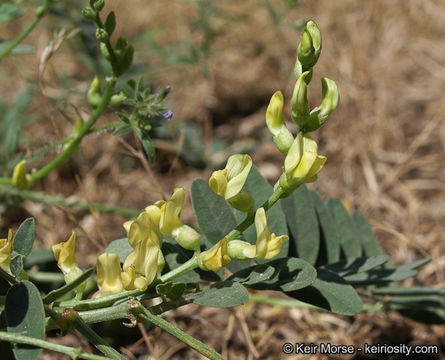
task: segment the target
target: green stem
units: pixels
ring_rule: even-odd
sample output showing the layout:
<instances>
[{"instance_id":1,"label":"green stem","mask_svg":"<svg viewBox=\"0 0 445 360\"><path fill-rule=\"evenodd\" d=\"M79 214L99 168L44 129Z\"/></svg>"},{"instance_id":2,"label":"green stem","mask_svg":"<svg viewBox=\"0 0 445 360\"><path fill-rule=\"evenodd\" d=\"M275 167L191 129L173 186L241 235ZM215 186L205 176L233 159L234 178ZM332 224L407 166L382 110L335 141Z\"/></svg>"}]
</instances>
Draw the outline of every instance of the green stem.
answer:
<instances>
[{"instance_id":1,"label":"green stem","mask_svg":"<svg viewBox=\"0 0 445 360\"><path fill-rule=\"evenodd\" d=\"M195 254L194 256L187 261L176 268L167 273L163 275L159 278L160 282L163 283L167 282L187 272L196 268L197 268L197 260L198 256Z\"/></svg>"},{"instance_id":2,"label":"green stem","mask_svg":"<svg viewBox=\"0 0 445 360\"><path fill-rule=\"evenodd\" d=\"M81 348L74 348L34 338L18 334L8 332L0 331L0 340L15 343L25 344L34 346L54 351L65 354L69 356L74 359L101 360L109 360L113 358L109 357L106 357L88 353L83 351Z\"/></svg>"},{"instance_id":3,"label":"green stem","mask_svg":"<svg viewBox=\"0 0 445 360\"><path fill-rule=\"evenodd\" d=\"M31 270L30 269L27 273L30 280L37 282L54 283L58 283L63 282L65 281L64 277L62 273L48 272L43 272Z\"/></svg>"},{"instance_id":4,"label":"green stem","mask_svg":"<svg viewBox=\"0 0 445 360\"><path fill-rule=\"evenodd\" d=\"M171 324L169 322L162 318L153 314L147 309L140 304L139 303L139 308L135 311L135 315L139 316L172 335L199 353L212 360L225 360L225 358L221 355L203 343ZM143 312L141 314L137 313L138 310Z\"/></svg>"},{"instance_id":5,"label":"green stem","mask_svg":"<svg viewBox=\"0 0 445 360\"><path fill-rule=\"evenodd\" d=\"M5 271L1 268L0 269L0 277L12 284L17 284L18 282L14 277Z\"/></svg>"},{"instance_id":6,"label":"green stem","mask_svg":"<svg viewBox=\"0 0 445 360\"><path fill-rule=\"evenodd\" d=\"M116 82L116 78L111 78L108 82L104 95L99 105L93 112L90 117L85 123L73 139L68 143L64 149L58 156L45 166L39 170L29 176L32 183L39 180L55 169L68 159L74 154L83 138L105 110L107 107L113 92L114 87Z\"/></svg>"},{"instance_id":7,"label":"green stem","mask_svg":"<svg viewBox=\"0 0 445 360\"><path fill-rule=\"evenodd\" d=\"M83 201L72 203L67 201L63 198L30 190L23 190L11 185L7 186L0 183L0 194L8 194L37 202L55 206L60 206L68 208L76 208L84 210L89 210L89 208L100 212L117 214L127 218L133 218L138 216L140 212L139 210L127 208L106 205L106 204L92 202L90 203Z\"/></svg>"},{"instance_id":8,"label":"green stem","mask_svg":"<svg viewBox=\"0 0 445 360\"><path fill-rule=\"evenodd\" d=\"M82 334L91 343L99 350L105 355L112 359L121 360L126 360L122 355L113 348L101 337L88 326L81 318L77 318L74 324L74 328Z\"/></svg>"},{"instance_id":9,"label":"green stem","mask_svg":"<svg viewBox=\"0 0 445 360\"><path fill-rule=\"evenodd\" d=\"M319 311L324 311L329 312L326 310L310 304L305 303L295 299L287 299L270 297L266 295L257 294L253 293L249 293L249 301L265 304L273 306L278 306L290 308L304 308ZM384 310L381 306L374 304L364 303L362 310L370 312L384 312Z\"/></svg>"},{"instance_id":10,"label":"green stem","mask_svg":"<svg viewBox=\"0 0 445 360\"><path fill-rule=\"evenodd\" d=\"M34 19L21 34L18 35L15 40L10 43L0 54L0 61L7 55L25 39L32 31L37 25L43 17L47 10L49 6L49 1L45 0L44 5L38 8Z\"/></svg>"}]
</instances>

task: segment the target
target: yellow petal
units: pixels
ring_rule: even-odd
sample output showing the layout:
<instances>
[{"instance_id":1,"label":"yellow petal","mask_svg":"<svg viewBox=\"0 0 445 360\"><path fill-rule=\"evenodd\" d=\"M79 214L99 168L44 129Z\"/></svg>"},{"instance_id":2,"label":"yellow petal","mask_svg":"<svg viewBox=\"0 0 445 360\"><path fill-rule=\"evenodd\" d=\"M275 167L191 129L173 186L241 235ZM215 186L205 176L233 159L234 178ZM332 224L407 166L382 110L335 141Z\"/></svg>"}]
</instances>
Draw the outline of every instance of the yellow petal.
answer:
<instances>
[{"instance_id":1,"label":"yellow petal","mask_svg":"<svg viewBox=\"0 0 445 360\"><path fill-rule=\"evenodd\" d=\"M301 159L303 152L303 137L301 132L300 131L294 140L294 141L289 149L289 150L284 162L285 173L290 175L293 171L298 165Z\"/></svg>"},{"instance_id":2,"label":"yellow petal","mask_svg":"<svg viewBox=\"0 0 445 360\"><path fill-rule=\"evenodd\" d=\"M122 273L120 262L118 255L111 253L102 253L97 259L97 283L101 293L116 293L124 290L124 288L121 277L121 271Z\"/></svg>"},{"instance_id":3,"label":"yellow petal","mask_svg":"<svg viewBox=\"0 0 445 360\"><path fill-rule=\"evenodd\" d=\"M72 233L68 241L57 244L52 246L52 250L57 261L58 268L59 267L65 275L73 269L78 267L75 256L75 252L76 232L72 229Z\"/></svg>"},{"instance_id":4,"label":"yellow petal","mask_svg":"<svg viewBox=\"0 0 445 360\"><path fill-rule=\"evenodd\" d=\"M198 263L202 269L207 270L216 271L227 265L232 261L228 254L227 238L223 238L223 239L219 241L217 245L214 249L206 251L200 254L198 258Z\"/></svg>"},{"instance_id":5,"label":"yellow petal","mask_svg":"<svg viewBox=\"0 0 445 360\"><path fill-rule=\"evenodd\" d=\"M283 107L283 95L280 91L276 91L271 98L266 113L266 123L270 132L275 136L277 135L284 124L284 121L282 113Z\"/></svg>"},{"instance_id":6,"label":"yellow petal","mask_svg":"<svg viewBox=\"0 0 445 360\"><path fill-rule=\"evenodd\" d=\"M236 154L229 157L226 167L227 173L227 181L228 179L227 188L225 194L225 199L229 199L238 194L241 190L244 185L249 173L252 166L252 160L249 155L245 154Z\"/></svg>"},{"instance_id":7,"label":"yellow petal","mask_svg":"<svg viewBox=\"0 0 445 360\"><path fill-rule=\"evenodd\" d=\"M227 186L227 170L223 169L224 170L218 170L213 172L209 180L209 186L213 192L220 196L224 198Z\"/></svg>"},{"instance_id":8,"label":"yellow petal","mask_svg":"<svg viewBox=\"0 0 445 360\"><path fill-rule=\"evenodd\" d=\"M12 229L9 229L8 234L8 238L6 239L0 239L0 267L7 272L9 272L9 265L11 258L11 254L12 250L14 233Z\"/></svg>"},{"instance_id":9,"label":"yellow petal","mask_svg":"<svg viewBox=\"0 0 445 360\"><path fill-rule=\"evenodd\" d=\"M184 202L185 196L185 188L175 188L172 196L170 200L168 200L161 210L160 225L160 229L161 233L168 236L172 236L172 231L177 228L183 225L179 217Z\"/></svg>"}]
</instances>

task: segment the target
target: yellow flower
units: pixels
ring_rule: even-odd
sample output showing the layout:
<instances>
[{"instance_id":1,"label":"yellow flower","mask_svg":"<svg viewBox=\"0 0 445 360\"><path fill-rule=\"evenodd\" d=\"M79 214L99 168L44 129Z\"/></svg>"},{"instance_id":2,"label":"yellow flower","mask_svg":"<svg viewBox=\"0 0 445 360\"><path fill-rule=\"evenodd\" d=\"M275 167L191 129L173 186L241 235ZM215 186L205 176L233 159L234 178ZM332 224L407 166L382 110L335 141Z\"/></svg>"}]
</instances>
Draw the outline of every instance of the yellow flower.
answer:
<instances>
[{"instance_id":1,"label":"yellow flower","mask_svg":"<svg viewBox=\"0 0 445 360\"><path fill-rule=\"evenodd\" d=\"M121 278L121 271L122 273L120 262L118 255L111 253L102 253L97 259L96 270L97 268L97 282L99 289L99 296L104 295L108 293L117 293L123 291L124 289Z\"/></svg>"},{"instance_id":2,"label":"yellow flower","mask_svg":"<svg viewBox=\"0 0 445 360\"><path fill-rule=\"evenodd\" d=\"M125 260L123 267L124 272L127 272L131 276L131 270L138 276L143 276L147 284L147 285L151 284L156 277L161 272L165 262L159 246L159 240L155 240L150 237L146 237L137 243L133 252L129 254ZM124 274L126 284L131 283ZM128 272L128 268L132 269Z\"/></svg>"},{"instance_id":3,"label":"yellow flower","mask_svg":"<svg viewBox=\"0 0 445 360\"><path fill-rule=\"evenodd\" d=\"M126 223L123 225L127 224L128 232L128 240L131 246L135 248L138 243L147 238L151 238L157 242L158 246L161 246L161 240L158 235L156 231L158 227L153 222L150 216L150 212L144 211L138 216L136 220L132 221L130 224Z\"/></svg>"},{"instance_id":4,"label":"yellow flower","mask_svg":"<svg viewBox=\"0 0 445 360\"><path fill-rule=\"evenodd\" d=\"M146 279L142 276L138 276L134 271L133 267L129 266L125 271L121 273L121 278L123 285L126 290L134 290L132 289L146 290L146 289L148 285Z\"/></svg>"},{"instance_id":5,"label":"yellow flower","mask_svg":"<svg viewBox=\"0 0 445 360\"><path fill-rule=\"evenodd\" d=\"M256 250L255 257L261 259L271 259L277 256L280 252L282 247L282 243L289 240L289 237L286 235L282 235L277 237L274 233L271 234L267 224L267 219L266 214L264 208L259 208L256 213L255 218L255 224L257 235Z\"/></svg>"},{"instance_id":6,"label":"yellow flower","mask_svg":"<svg viewBox=\"0 0 445 360\"><path fill-rule=\"evenodd\" d=\"M291 133L286 126L284 120L282 113L284 101L282 91L276 91L271 98L266 113L266 123L270 132L272 133L274 141L278 149L286 155L294 139Z\"/></svg>"},{"instance_id":7,"label":"yellow flower","mask_svg":"<svg viewBox=\"0 0 445 360\"><path fill-rule=\"evenodd\" d=\"M162 234L168 236L172 236L173 230L182 226L183 224L179 217L184 202L185 196L185 188L175 188L172 197L168 201L161 205L161 213L159 225L160 230Z\"/></svg>"},{"instance_id":8,"label":"yellow flower","mask_svg":"<svg viewBox=\"0 0 445 360\"><path fill-rule=\"evenodd\" d=\"M18 188L21 189L26 189L30 187L31 183L27 177L25 165L26 164L26 160L22 160L15 166L12 177L12 184Z\"/></svg>"},{"instance_id":9,"label":"yellow flower","mask_svg":"<svg viewBox=\"0 0 445 360\"><path fill-rule=\"evenodd\" d=\"M10 264L12 250L14 233L12 229L9 229L7 239L0 239L0 267L5 271L9 273L10 273L9 262Z\"/></svg>"},{"instance_id":10,"label":"yellow flower","mask_svg":"<svg viewBox=\"0 0 445 360\"><path fill-rule=\"evenodd\" d=\"M317 154L317 143L307 134L303 135L302 132L299 132L292 145L284 161L284 173L280 179L280 184L283 189L291 191L303 183L307 183L315 181L317 178L317 174L321 169L326 161L326 157Z\"/></svg>"},{"instance_id":11,"label":"yellow flower","mask_svg":"<svg viewBox=\"0 0 445 360\"><path fill-rule=\"evenodd\" d=\"M248 194L244 192L240 192L245 183L252 166L252 160L248 154L236 154L229 157L226 167L222 170L218 170L213 172L209 180L209 186L213 192L222 197L240 211L250 211L253 207L253 198Z\"/></svg>"},{"instance_id":12,"label":"yellow flower","mask_svg":"<svg viewBox=\"0 0 445 360\"><path fill-rule=\"evenodd\" d=\"M68 241L57 244L52 246L52 250L57 261L57 265L62 271L64 275L65 281L68 285L70 283L82 275L82 271L79 267L76 260L75 256L75 252L76 232L72 229L72 233ZM85 282L77 286L75 290L77 299L81 299L86 284Z\"/></svg>"},{"instance_id":13,"label":"yellow flower","mask_svg":"<svg viewBox=\"0 0 445 360\"><path fill-rule=\"evenodd\" d=\"M202 252L198 257L198 264L201 269L205 270L209 270L216 271L230 264L231 259L228 255L228 250L227 237L221 239L218 243L213 249Z\"/></svg>"},{"instance_id":14,"label":"yellow flower","mask_svg":"<svg viewBox=\"0 0 445 360\"><path fill-rule=\"evenodd\" d=\"M76 232L72 229L72 233L68 241L57 244L52 246L53 253L57 261L57 264L64 274L67 274L73 271L75 271L79 268L75 256L75 252Z\"/></svg>"}]
</instances>

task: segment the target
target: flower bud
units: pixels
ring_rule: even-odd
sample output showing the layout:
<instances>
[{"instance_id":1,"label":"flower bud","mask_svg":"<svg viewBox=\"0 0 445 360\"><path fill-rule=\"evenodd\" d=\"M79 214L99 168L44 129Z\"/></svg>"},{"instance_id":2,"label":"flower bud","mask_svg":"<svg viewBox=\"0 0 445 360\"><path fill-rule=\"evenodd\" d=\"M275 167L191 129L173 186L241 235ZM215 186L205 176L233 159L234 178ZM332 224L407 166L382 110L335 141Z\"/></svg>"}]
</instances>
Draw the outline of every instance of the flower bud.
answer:
<instances>
[{"instance_id":1,"label":"flower bud","mask_svg":"<svg viewBox=\"0 0 445 360\"><path fill-rule=\"evenodd\" d=\"M0 239L0 267L5 271L11 274L10 270L9 265L11 259L11 255L13 244L14 233L12 229L9 229L8 233L8 237L5 239Z\"/></svg>"},{"instance_id":2,"label":"flower bud","mask_svg":"<svg viewBox=\"0 0 445 360\"><path fill-rule=\"evenodd\" d=\"M275 137L281 129L283 125L285 125L283 116L282 114L284 101L282 91L276 91L271 98L266 113L266 123L269 130Z\"/></svg>"},{"instance_id":3,"label":"flower bud","mask_svg":"<svg viewBox=\"0 0 445 360\"><path fill-rule=\"evenodd\" d=\"M247 242L239 240L233 240L228 243L228 256L232 259L236 260L240 260L251 259L255 257L256 247Z\"/></svg>"},{"instance_id":4,"label":"flower bud","mask_svg":"<svg viewBox=\"0 0 445 360\"><path fill-rule=\"evenodd\" d=\"M101 52L105 59L110 60L111 58L111 57L110 53L106 44L101 42L100 44L100 48Z\"/></svg>"},{"instance_id":5,"label":"flower bud","mask_svg":"<svg viewBox=\"0 0 445 360\"><path fill-rule=\"evenodd\" d=\"M306 78L310 73L309 71L305 71L297 80L294 89L291 101L291 112L292 120L301 128L304 124L308 122L310 117L310 108L308 99L307 94L307 87Z\"/></svg>"},{"instance_id":6,"label":"flower bud","mask_svg":"<svg viewBox=\"0 0 445 360\"><path fill-rule=\"evenodd\" d=\"M97 40L104 43L108 41L109 40L109 36L108 32L105 29L99 28L96 31L96 36Z\"/></svg>"},{"instance_id":7,"label":"flower bud","mask_svg":"<svg viewBox=\"0 0 445 360\"><path fill-rule=\"evenodd\" d=\"M321 50L321 35L320 31L317 26L313 21L309 21L306 25L303 32L300 43L297 50L297 55L298 59L303 66L303 71L308 70L313 67L316 63L320 54Z\"/></svg>"},{"instance_id":8,"label":"flower bud","mask_svg":"<svg viewBox=\"0 0 445 360\"><path fill-rule=\"evenodd\" d=\"M125 94L122 91L117 94L112 95L110 101L110 105L115 106L121 105L126 98Z\"/></svg>"},{"instance_id":9,"label":"flower bud","mask_svg":"<svg viewBox=\"0 0 445 360\"><path fill-rule=\"evenodd\" d=\"M91 84L87 94L88 101L90 105L94 108L95 108L99 105L102 100L102 95L100 89L100 84L99 77L95 76Z\"/></svg>"},{"instance_id":10,"label":"flower bud","mask_svg":"<svg viewBox=\"0 0 445 360\"><path fill-rule=\"evenodd\" d=\"M26 160L22 160L15 166L12 177L12 185L13 185L20 189L28 189L32 184L28 177L26 173L26 167L25 169Z\"/></svg>"},{"instance_id":11,"label":"flower bud","mask_svg":"<svg viewBox=\"0 0 445 360\"><path fill-rule=\"evenodd\" d=\"M322 101L320 106L312 110L310 114L310 118L307 124L302 127L302 132L310 132L316 130L323 125L326 121L329 115L335 110L339 103L339 93L335 82L327 78L322 78Z\"/></svg>"},{"instance_id":12,"label":"flower bud","mask_svg":"<svg viewBox=\"0 0 445 360\"><path fill-rule=\"evenodd\" d=\"M266 113L266 123L270 132L272 133L274 141L276 145L280 152L286 154L293 141L293 137L290 131L286 127L282 113L283 107L283 96L281 91L276 91L273 95L269 103Z\"/></svg>"},{"instance_id":13,"label":"flower bud","mask_svg":"<svg viewBox=\"0 0 445 360\"><path fill-rule=\"evenodd\" d=\"M84 7L81 12L84 17L89 20L95 20L97 15L95 11L92 8L88 7Z\"/></svg>"},{"instance_id":14,"label":"flower bud","mask_svg":"<svg viewBox=\"0 0 445 360\"><path fill-rule=\"evenodd\" d=\"M231 259L228 255L228 249L227 238L225 237L219 241L217 245L212 249L202 252L198 257L197 261L199 266L202 270L211 271L216 271L230 264Z\"/></svg>"},{"instance_id":15,"label":"flower bud","mask_svg":"<svg viewBox=\"0 0 445 360\"><path fill-rule=\"evenodd\" d=\"M189 226L187 225L182 225L172 231L172 235L180 246L187 250L191 250L195 251L199 249L200 242L200 238L198 232Z\"/></svg>"},{"instance_id":16,"label":"flower bud","mask_svg":"<svg viewBox=\"0 0 445 360\"><path fill-rule=\"evenodd\" d=\"M42 18L45 13L45 7L43 6L39 6L36 10L35 14L37 18Z\"/></svg>"},{"instance_id":17,"label":"flower bud","mask_svg":"<svg viewBox=\"0 0 445 360\"><path fill-rule=\"evenodd\" d=\"M104 5L105 5L104 0L97 0L95 1L93 6L96 11L99 12L103 9Z\"/></svg>"},{"instance_id":18,"label":"flower bud","mask_svg":"<svg viewBox=\"0 0 445 360\"><path fill-rule=\"evenodd\" d=\"M117 293L123 291L124 289L121 278L121 272L122 272L119 258L117 254L111 253L103 253L97 258L97 262L96 266L97 270L97 284L99 288L99 296L105 295L109 293Z\"/></svg>"}]
</instances>

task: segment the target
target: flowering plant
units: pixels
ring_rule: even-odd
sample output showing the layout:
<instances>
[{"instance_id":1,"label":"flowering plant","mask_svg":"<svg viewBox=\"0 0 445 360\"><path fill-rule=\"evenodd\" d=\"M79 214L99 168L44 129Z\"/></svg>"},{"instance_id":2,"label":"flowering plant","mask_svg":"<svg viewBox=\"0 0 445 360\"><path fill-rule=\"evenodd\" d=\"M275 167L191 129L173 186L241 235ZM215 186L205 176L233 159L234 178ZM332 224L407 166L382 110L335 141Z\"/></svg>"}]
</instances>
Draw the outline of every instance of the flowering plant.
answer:
<instances>
[{"instance_id":1,"label":"flowering plant","mask_svg":"<svg viewBox=\"0 0 445 360\"><path fill-rule=\"evenodd\" d=\"M297 52L294 90L290 101L291 119L299 127L296 135L290 131L283 116L284 96L279 90L273 94L265 115L267 126L279 151L283 154L283 172L273 187L262 176L248 154L235 154L229 157L224 169L214 171L208 180L198 179L191 184L190 194L198 229L183 223L181 213L186 195L185 188L175 188L170 198L155 202L123 224L128 237L112 241L103 254L98 255L95 268L81 270L75 256L76 234L74 230L67 241L54 245L52 251L67 284L41 295L41 291L28 277L27 259L33 256L34 218L26 219L16 232L10 230L6 239L0 239L0 276L7 281L8 287L3 309L7 331L0 331L0 339L12 343L16 359L37 359L44 348L85 359L123 359L122 355L92 329L90 324L120 319L130 328L145 320L166 331L210 359L223 359L222 355L165 320L160 313L191 303L214 307L235 307L249 300L261 301L263 295L248 290L268 290L285 295L295 307L305 303L312 307L346 315L355 315L367 307L361 298L384 303L385 309L392 309L415 317L419 300L410 297L414 293L427 303L421 310L435 316L438 322L445 322L443 289L418 288L414 290L398 286L397 282L416 275L418 268L431 259L425 259L397 267L391 264L389 257L379 245L370 224L360 213L350 214L337 198L323 202L319 195L304 185L316 180L327 159L318 153L317 143L309 134L322 126L340 101L335 81L322 78L322 103L311 110L307 94L313 71L321 52L321 34L316 24L310 20L306 25ZM159 94L150 94L141 80L137 84L118 80L131 66L134 49L121 37L113 46L110 39L116 24L115 15L111 12L102 23L103 0L90 0L90 7L83 8L83 15L96 23L100 49L112 70L102 93L100 79L95 76L87 95L93 111L88 121L78 120L61 153L52 162L31 174L27 174L24 160L16 165L11 178L3 178L2 183L25 190L73 155L83 137L92 131L94 123L109 105L126 104L128 112L119 114L122 122L113 125L119 133L134 131L149 157L155 156L148 132L152 124L145 120L158 116L168 120L173 115L159 104L168 93L168 88ZM104 356L45 341L45 331L59 328L63 334L75 329L91 342ZM45 1L45 6L37 11L39 20L51 2ZM154 306L145 300L158 298L162 306Z\"/></svg>"}]
</instances>

